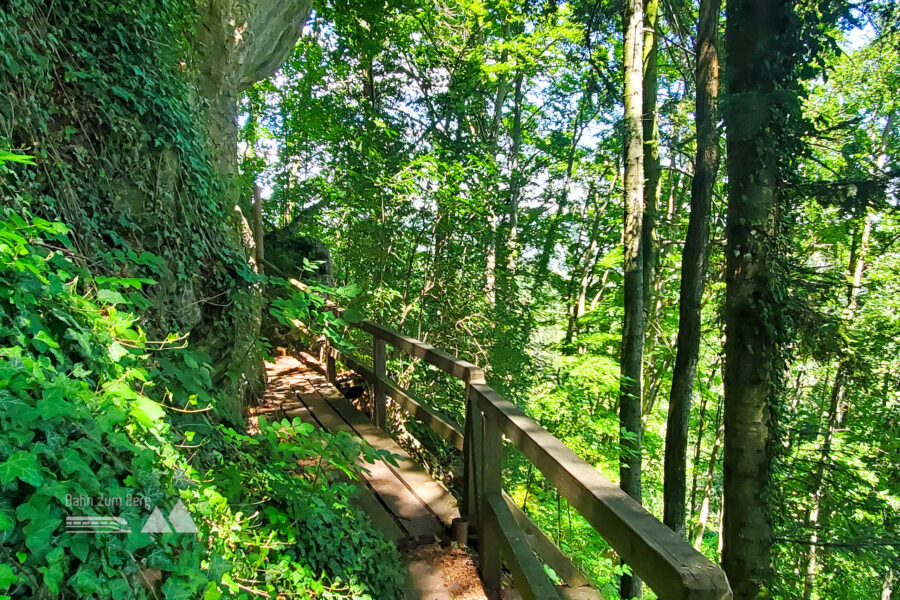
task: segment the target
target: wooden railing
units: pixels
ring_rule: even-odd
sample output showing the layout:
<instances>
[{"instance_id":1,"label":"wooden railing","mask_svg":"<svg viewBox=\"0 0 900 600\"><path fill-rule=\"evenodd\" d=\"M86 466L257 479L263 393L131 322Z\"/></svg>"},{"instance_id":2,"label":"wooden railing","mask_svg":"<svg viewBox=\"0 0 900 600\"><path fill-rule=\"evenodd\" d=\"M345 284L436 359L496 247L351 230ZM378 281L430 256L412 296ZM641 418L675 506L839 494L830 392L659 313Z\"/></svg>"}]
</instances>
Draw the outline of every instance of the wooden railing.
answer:
<instances>
[{"instance_id":1,"label":"wooden railing","mask_svg":"<svg viewBox=\"0 0 900 600\"><path fill-rule=\"evenodd\" d=\"M334 382L338 360L369 382L374 388L373 422L385 429L387 396L464 454L464 468L462 513L478 542L480 575L487 589L495 593L500 589L502 563L507 565L512 574L515 585L525 599L549 600L561 597L540 563L542 559L568 586L579 587L589 583L577 568L502 490L503 437L509 440L597 531L661 600L725 600L733 597L723 570L697 551L528 416L486 384L482 369L425 343L369 321L351 325L374 336L373 365L369 367L358 357L325 347L326 375ZM464 429L415 398L386 375L386 344L435 367L462 381L465 386L466 412Z\"/></svg>"}]
</instances>

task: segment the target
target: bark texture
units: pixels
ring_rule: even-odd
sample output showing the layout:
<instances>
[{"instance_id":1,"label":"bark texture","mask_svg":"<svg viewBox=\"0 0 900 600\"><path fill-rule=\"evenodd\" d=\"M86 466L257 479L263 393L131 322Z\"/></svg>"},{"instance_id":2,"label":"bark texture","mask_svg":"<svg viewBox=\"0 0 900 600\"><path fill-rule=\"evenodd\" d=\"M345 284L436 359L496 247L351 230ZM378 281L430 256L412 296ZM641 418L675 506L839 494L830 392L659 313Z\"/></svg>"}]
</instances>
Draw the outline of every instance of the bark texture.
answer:
<instances>
[{"instance_id":1,"label":"bark texture","mask_svg":"<svg viewBox=\"0 0 900 600\"><path fill-rule=\"evenodd\" d=\"M658 47L656 31L659 7L659 0L646 0L644 4L642 108L643 144L644 194L645 206L642 225L643 297L648 310L648 318L654 318L653 301L653 287L657 266L656 231L656 221L660 189L660 180L659 132L657 99L658 89Z\"/></svg>"},{"instance_id":2,"label":"bark texture","mask_svg":"<svg viewBox=\"0 0 900 600\"><path fill-rule=\"evenodd\" d=\"M720 156L717 125L718 63L717 38L721 0L701 0L699 16L695 75L697 83L696 108L697 148L691 194L691 211L685 244L682 256L677 351L669 402L664 463L664 523L683 537L686 531L685 501L686 489L686 454L692 391L698 363L701 328L701 304L705 287L709 251L710 213L713 190L718 172Z\"/></svg>"},{"instance_id":3,"label":"bark texture","mask_svg":"<svg viewBox=\"0 0 900 600\"><path fill-rule=\"evenodd\" d=\"M620 458L620 487L639 502L641 501L641 436L642 368L644 335L643 268L641 234L644 209L643 195L642 76L643 54L643 6L641 0L627 0L625 4L624 27L624 65L625 69L624 92L625 117L624 122L624 147L625 151L624 182L625 211L624 226L624 317L621 360L620 427L625 434L621 440L622 454ZM623 576L621 584L622 598L640 597L640 579L632 576Z\"/></svg>"},{"instance_id":4,"label":"bark texture","mask_svg":"<svg viewBox=\"0 0 900 600\"><path fill-rule=\"evenodd\" d=\"M727 0L725 85L727 101L724 112L727 138L728 199L726 265L724 404L725 408L723 565L737 600L765 597L770 593L772 529L769 511L769 489L773 426L773 407L778 378L779 324L775 321L777 277L775 272L779 192L778 170L780 150L775 138L785 124L775 121L785 110L784 102L789 99L791 70L779 62L778 48L787 40L788 29L793 27L790 3L780 0Z\"/></svg>"}]
</instances>

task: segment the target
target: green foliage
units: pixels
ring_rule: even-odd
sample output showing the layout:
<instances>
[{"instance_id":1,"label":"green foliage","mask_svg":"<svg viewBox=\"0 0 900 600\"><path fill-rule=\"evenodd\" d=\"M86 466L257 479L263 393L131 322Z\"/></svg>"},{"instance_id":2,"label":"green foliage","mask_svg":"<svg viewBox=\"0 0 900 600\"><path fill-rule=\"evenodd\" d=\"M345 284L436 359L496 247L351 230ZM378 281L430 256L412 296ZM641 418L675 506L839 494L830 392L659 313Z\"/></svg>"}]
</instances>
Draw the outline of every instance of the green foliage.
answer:
<instances>
[{"instance_id":1,"label":"green foliage","mask_svg":"<svg viewBox=\"0 0 900 600\"><path fill-rule=\"evenodd\" d=\"M61 5L33 0L10 0L0 14L0 44L4 49L0 65L0 161L6 165L0 176L0 202L21 212L68 224L73 249L94 274L122 282L102 292L121 307L120 298L129 299L139 309L141 325L153 336L163 337L171 330L191 331L192 342L206 346L216 367L213 377L220 385L228 375L234 382L245 376L229 366L235 335L248 320L245 314L255 281L234 228L228 185L215 172L206 132L203 108L196 85L190 41L195 20L195 5L184 0L123 1L81 0ZM132 284L151 278L158 284L142 289ZM27 164L22 151L33 158L34 166Z\"/></svg>"},{"instance_id":2,"label":"green foliage","mask_svg":"<svg viewBox=\"0 0 900 600\"><path fill-rule=\"evenodd\" d=\"M262 592L330 597L391 598L398 592L397 554L350 501L353 486L335 481L335 474L358 477L355 459L361 453L370 461L384 456L342 435L331 436L299 422L258 423L259 432L248 436L210 419L217 397L206 358L174 335L158 343L147 338L123 290L140 288L148 282L127 278L93 277L71 245L69 228L37 218L27 221L6 210L0 223L0 479L0 598L45 597L146 598L160 594L167 598L247 598ZM139 534L150 507L128 501L132 497L169 509L182 499L199 527L199 534ZM65 532L65 516L121 516L133 534L89 534ZM111 498L112 505L73 506L70 498ZM159 571L158 581L148 575Z\"/></svg>"}]
</instances>

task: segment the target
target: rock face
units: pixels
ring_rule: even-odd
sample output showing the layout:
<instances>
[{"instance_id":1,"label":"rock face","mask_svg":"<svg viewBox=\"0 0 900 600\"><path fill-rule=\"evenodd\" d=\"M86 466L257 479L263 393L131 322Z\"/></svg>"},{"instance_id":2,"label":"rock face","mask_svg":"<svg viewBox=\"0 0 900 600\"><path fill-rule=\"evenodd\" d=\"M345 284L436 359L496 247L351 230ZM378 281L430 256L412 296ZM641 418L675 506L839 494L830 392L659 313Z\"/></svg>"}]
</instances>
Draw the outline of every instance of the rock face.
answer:
<instances>
[{"instance_id":1,"label":"rock face","mask_svg":"<svg viewBox=\"0 0 900 600\"><path fill-rule=\"evenodd\" d=\"M269 76L277 70L293 49L311 10L312 0L198 0L196 7L199 20L193 45L198 58L199 91L208 102L207 114L210 139L213 145L216 169L232 183L237 170L237 113L239 97L252 84ZM210 350L228 348L229 364L226 370L232 375L222 380L230 382L230 389L223 390L223 396L232 400L230 406L221 406L222 417L238 420L247 400L261 392L264 375L261 358L255 350L261 325L263 300L260 290L243 290L233 294L228 310L233 313L226 321L233 324L234 331L213 331L202 341ZM235 208L233 224L234 246L247 248L246 221L237 204L237 185L232 185L229 192Z\"/></svg>"},{"instance_id":2,"label":"rock face","mask_svg":"<svg viewBox=\"0 0 900 600\"><path fill-rule=\"evenodd\" d=\"M237 157L237 109L239 97L250 85L273 74L292 51L311 10L312 0L198 0L197 9L199 20L194 46L199 59L200 91L209 102L210 135L217 151L219 170L223 173L235 173Z\"/></svg>"},{"instance_id":3,"label":"rock face","mask_svg":"<svg viewBox=\"0 0 900 600\"><path fill-rule=\"evenodd\" d=\"M248 242L242 236L245 220L238 209L236 117L241 93L255 81L272 74L292 50L310 11L311 0L196 0L196 4L127 0L57 3L51 11L43 0L18 0L0 8L0 148L14 148L36 157L36 166L19 165L11 175L0 177L0 206L18 213L66 223L75 249L99 276L152 278L157 284L143 288L149 301L139 309L142 327L152 339L190 332L192 345L207 351L216 369L215 382L225 400L221 416L239 423L246 393L258 379L262 362L258 345L262 298L250 274Z\"/></svg>"}]
</instances>

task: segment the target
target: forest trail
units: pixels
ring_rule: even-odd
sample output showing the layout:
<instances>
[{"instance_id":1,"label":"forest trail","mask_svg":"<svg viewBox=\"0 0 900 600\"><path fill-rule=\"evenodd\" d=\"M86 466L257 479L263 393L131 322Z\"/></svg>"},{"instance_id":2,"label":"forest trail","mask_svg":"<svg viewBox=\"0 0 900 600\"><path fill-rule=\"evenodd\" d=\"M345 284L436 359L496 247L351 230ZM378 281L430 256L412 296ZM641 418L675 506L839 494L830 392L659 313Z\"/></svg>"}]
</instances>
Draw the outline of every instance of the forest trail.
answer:
<instances>
[{"instance_id":1,"label":"forest trail","mask_svg":"<svg viewBox=\"0 0 900 600\"><path fill-rule=\"evenodd\" d=\"M268 387L256 414L272 414L278 418L299 419L330 432L346 431L377 449L385 450L396 456L397 466L382 461L364 465L368 471L357 485L356 503L369 514L375 528L399 547L410 572L410 582L404 600L474 600L487 599L469 553L450 544L447 533L453 520L460 516L456 501L447 489L430 477L420 465L387 434L379 430L313 366L318 366L311 358L304 362L288 354L266 364Z\"/></svg>"}]
</instances>

